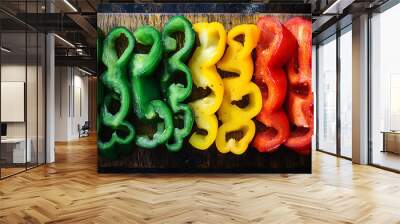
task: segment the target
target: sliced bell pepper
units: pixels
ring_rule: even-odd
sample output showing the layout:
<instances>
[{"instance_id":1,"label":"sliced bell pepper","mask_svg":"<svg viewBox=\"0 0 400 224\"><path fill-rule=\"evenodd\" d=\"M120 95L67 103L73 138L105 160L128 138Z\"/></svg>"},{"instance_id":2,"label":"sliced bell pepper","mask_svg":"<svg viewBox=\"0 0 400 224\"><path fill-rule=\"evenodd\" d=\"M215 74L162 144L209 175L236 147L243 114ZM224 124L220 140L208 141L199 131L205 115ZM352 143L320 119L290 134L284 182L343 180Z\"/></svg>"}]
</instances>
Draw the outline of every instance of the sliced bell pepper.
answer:
<instances>
[{"instance_id":1,"label":"sliced bell pepper","mask_svg":"<svg viewBox=\"0 0 400 224\"><path fill-rule=\"evenodd\" d=\"M252 145L256 148L261 152L272 152L278 149L287 139L289 135L290 131L289 122L284 110L282 108L278 110L271 113L266 110L262 110L260 114L256 118L268 128L262 131L257 134Z\"/></svg>"},{"instance_id":2,"label":"sliced bell pepper","mask_svg":"<svg viewBox=\"0 0 400 224\"><path fill-rule=\"evenodd\" d=\"M309 95L305 98L297 96L295 93L288 93L288 112L289 118L294 118L289 120L292 125L292 129L289 137L284 144L287 147L301 154L309 154L311 151L311 144L313 133L314 128L313 117L313 94Z\"/></svg>"},{"instance_id":3,"label":"sliced bell pepper","mask_svg":"<svg viewBox=\"0 0 400 224\"><path fill-rule=\"evenodd\" d=\"M313 122L313 101L311 64L312 46L312 25L310 21L300 17L296 17L287 21L285 25L297 40L298 46L297 53L290 62L288 68L288 73L289 87L287 105L287 113L289 117L289 120L293 127L290 136L284 145L289 148L301 154L309 154L311 151L311 144L314 126Z\"/></svg>"},{"instance_id":4,"label":"sliced bell pepper","mask_svg":"<svg viewBox=\"0 0 400 224\"><path fill-rule=\"evenodd\" d=\"M206 131L208 133L205 134L197 132L193 133L188 142L195 148L203 150L208 149L213 143L217 135L218 127L218 121L215 114L221 105L224 93L224 89L222 80L217 71L215 65L224 54L226 42L226 33L222 24L217 22L213 22L211 23L198 23L193 25L193 27L198 36L200 44L196 49L189 61L189 67L191 71L194 84L198 87L205 89L209 88L211 92L208 96L194 101L189 104L195 115L195 121L198 128Z\"/></svg>"},{"instance_id":5,"label":"sliced bell pepper","mask_svg":"<svg viewBox=\"0 0 400 224\"><path fill-rule=\"evenodd\" d=\"M253 144L260 152L271 152L277 150L281 144L285 142L289 136L289 128L288 119L282 108L286 96L287 84L287 78L283 66L288 63L295 51L297 45L296 40L290 32L281 24L277 18L265 16L258 19L257 27L261 30L260 39L256 48L256 70L255 81L259 86L262 92L263 100L263 106L261 112L256 119L266 126L266 129L256 134Z\"/></svg>"},{"instance_id":6,"label":"sliced bell pepper","mask_svg":"<svg viewBox=\"0 0 400 224\"><path fill-rule=\"evenodd\" d=\"M98 141L98 146L102 154L111 157L115 157L117 153L113 150L116 144L124 145L132 142L135 136L135 131L133 126L125 120L130 108L130 102L131 98L128 85L127 74L127 67L134 45L134 39L131 33L125 28L121 27L117 27L111 30L104 41L102 60L107 69L100 77L102 83L101 88L107 88L107 96L99 96L100 106L99 126L100 128L103 124L112 130L111 138L105 143L100 137ZM124 50L121 56L118 56L115 44L116 40L123 35L127 38L127 46ZM110 112L112 105L112 101L119 101L120 106L117 112L115 113ZM119 136L122 130L125 132L123 136Z\"/></svg>"},{"instance_id":7,"label":"sliced bell pepper","mask_svg":"<svg viewBox=\"0 0 400 224\"><path fill-rule=\"evenodd\" d=\"M152 148L165 143L170 138L173 133L173 121L172 114L168 106L162 100L158 83L155 72L162 58L162 45L160 32L151 26L141 26L134 33L134 37L138 43L144 46L149 46L150 50L147 54L134 52L130 62L131 91L133 92L134 106L135 113L138 118L144 122L156 124L157 128L156 132L150 137L146 135L137 135L136 140L137 145L144 148Z\"/></svg>"},{"instance_id":8,"label":"sliced bell pepper","mask_svg":"<svg viewBox=\"0 0 400 224\"><path fill-rule=\"evenodd\" d=\"M192 28L192 24L184 16L175 16L170 18L168 22L165 25L162 32L162 39L165 57L164 62L164 68L161 80L161 87L169 105L174 113L174 119L183 121L183 127L177 127L175 125L173 137L174 142L172 144L169 140L166 144L167 149L171 151L179 151L182 147L184 138L190 134L194 120L194 116L188 104L183 102L191 95L193 82L191 73L189 69L185 64L191 54L195 41L195 34ZM178 40L173 35L179 32L182 32L184 36L183 45L179 50L178 48ZM184 78L184 84L175 81L179 78ZM172 56L168 56L172 53Z\"/></svg>"},{"instance_id":9,"label":"sliced bell pepper","mask_svg":"<svg viewBox=\"0 0 400 224\"><path fill-rule=\"evenodd\" d=\"M257 115L260 111L262 106L262 98L260 90L257 85L251 82L254 69L251 53L256 46L258 41L260 32L256 25L246 24L233 27L228 33L227 42L229 46L226 51L224 57L218 62L217 67L224 71L238 74L238 76L228 77L223 79L224 89L224 97L220 108L217 115L223 124L219 127L216 142L217 149L222 153L232 152L239 155L244 153L247 149L255 134L255 124L251 119ZM248 95L248 102L246 106L242 108L233 103L241 100ZM241 132L241 139L235 139L234 136L229 137L229 133L235 132ZM238 36L243 36L243 43L237 40Z\"/></svg>"}]
</instances>

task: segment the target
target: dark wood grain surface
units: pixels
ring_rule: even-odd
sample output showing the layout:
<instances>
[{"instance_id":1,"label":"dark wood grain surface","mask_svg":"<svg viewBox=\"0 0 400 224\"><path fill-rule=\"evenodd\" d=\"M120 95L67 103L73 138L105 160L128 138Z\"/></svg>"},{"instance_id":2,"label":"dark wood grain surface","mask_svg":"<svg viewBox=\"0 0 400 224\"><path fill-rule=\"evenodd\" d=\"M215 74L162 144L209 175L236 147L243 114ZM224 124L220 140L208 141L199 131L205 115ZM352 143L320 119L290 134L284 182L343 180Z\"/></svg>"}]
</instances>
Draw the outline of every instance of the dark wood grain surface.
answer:
<instances>
[{"instance_id":1,"label":"dark wood grain surface","mask_svg":"<svg viewBox=\"0 0 400 224\"><path fill-rule=\"evenodd\" d=\"M245 153L241 155L235 155L231 153L223 154L217 150L215 144L208 149L203 151L193 148L186 139L184 146L180 152L174 153L170 152L163 146L153 149L142 149L132 144L132 153L126 155L122 155L116 160L111 160L99 157L98 166L99 172L244 172L283 173L311 173L311 155L300 155L283 147L273 153L260 153L255 148L249 147ZM138 27L145 24L154 26L160 30L171 15L175 15L175 13L162 14L128 13L98 13L98 27L105 33L109 32L113 27L120 26L124 26L133 31ZM309 15L299 14L271 14L259 13L249 14L227 13L199 13L197 14L184 14L192 23L217 21L223 23L227 32L233 26L245 23L250 23L255 24L261 15L266 15L277 16L283 22L294 16L303 16L310 19Z\"/></svg>"}]
</instances>

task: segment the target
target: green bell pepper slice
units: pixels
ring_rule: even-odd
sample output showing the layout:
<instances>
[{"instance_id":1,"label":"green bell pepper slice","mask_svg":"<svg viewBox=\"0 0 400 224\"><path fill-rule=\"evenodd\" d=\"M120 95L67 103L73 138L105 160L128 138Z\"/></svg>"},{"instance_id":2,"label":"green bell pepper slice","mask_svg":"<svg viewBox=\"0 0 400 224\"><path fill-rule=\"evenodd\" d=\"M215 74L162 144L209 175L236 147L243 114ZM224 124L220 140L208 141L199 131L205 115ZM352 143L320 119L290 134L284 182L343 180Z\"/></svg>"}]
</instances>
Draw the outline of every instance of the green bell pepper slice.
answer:
<instances>
[{"instance_id":1,"label":"green bell pepper slice","mask_svg":"<svg viewBox=\"0 0 400 224\"><path fill-rule=\"evenodd\" d=\"M99 91L100 110L99 119L99 133L102 132L103 125L112 130L111 138L105 142L100 138L98 140L98 146L102 155L112 158L116 156L116 146L118 145L120 149L134 141L135 135L135 129L129 122L125 120L129 112L130 108L131 97L128 84L127 73L128 62L131 57L134 46L134 39L130 31L123 27L116 27L110 31L103 43L102 61L106 68L105 72L101 75L100 79L101 83ZM123 35L127 38L127 46L120 57L118 55L116 45L117 39ZM114 113L110 111L113 101L117 101L120 105L117 111ZM107 95L103 96L103 91L105 90Z\"/></svg>"},{"instance_id":2,"label":"green bell pepper slice","mask_svg":"<svg viewBox=\"0 0 400 224\"><path fill-rule=\"evenodd\" d=\"M190 21L183 16L174 16L166 23L162 31L162 39L164 51L164 68L161 80L161 88L165 97L174 114L174 119L183 121L183 127L175 127L173 136L174 140L173 142L168 141L166 144L167 149L174 152L181 150L184 138L190 134L194 123L194 115L188 104L183 102L191 95L193 83L191 73L189 69L185 64L191 54L195 41L195 34ZM181 32L184 35L183 46L178 50L178 41L174 35ZM178 79L183 79L184 84L174 81ZM169 56L172 52L173 54Z\"/></svg>"},{"instance_id":3,"label":"green bell pepper slice","mask_svg":"<svg viewBox=\"0 0 400 224\"><path fill-rule=\"evenodd\" d=\"M156 132L150 137L146 135L136 135L136 145L145 148L153 148L159 145L166 143L173 133L173 121L172 114L169 108L162 100L157 79L155 72L162 58L162 53L161 36L158 30L150 26L141 26L133 33L137 43L146 47L150 47L150 50L147 54L134 52L130 64L131 89L133 97L134 109L136 116L141 120L147 123L156 124L157 128Z\"/></svg>"}]
</instances>

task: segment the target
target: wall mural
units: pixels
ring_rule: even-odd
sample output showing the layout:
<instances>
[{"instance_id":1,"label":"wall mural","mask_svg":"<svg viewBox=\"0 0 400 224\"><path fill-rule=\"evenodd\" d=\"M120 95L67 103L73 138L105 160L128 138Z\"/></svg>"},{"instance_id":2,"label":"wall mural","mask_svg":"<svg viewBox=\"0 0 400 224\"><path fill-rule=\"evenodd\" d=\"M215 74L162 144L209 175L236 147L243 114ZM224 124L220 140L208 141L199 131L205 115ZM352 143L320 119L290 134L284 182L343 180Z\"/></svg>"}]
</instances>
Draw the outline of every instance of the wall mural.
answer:
<instances>
[{"instance_id":1,"label":"wall mural","mask_svg":"<svg viewBox=\"0 0 400 224\"><path fill-rule=\"evenodd\" d=\"M99 70L98 95L98 144L100 172L140 172L144 171L205 172L213 171L242 172L311 172L311 142L314 129L312 79L311 73L312 29L308 7L297 13L274 13L274 7L263 4L221 4L165 4L106 4L99 7L98 20L98 66ZM154 9L148 14L143 12Z\"/></svg>"}]
</instances>

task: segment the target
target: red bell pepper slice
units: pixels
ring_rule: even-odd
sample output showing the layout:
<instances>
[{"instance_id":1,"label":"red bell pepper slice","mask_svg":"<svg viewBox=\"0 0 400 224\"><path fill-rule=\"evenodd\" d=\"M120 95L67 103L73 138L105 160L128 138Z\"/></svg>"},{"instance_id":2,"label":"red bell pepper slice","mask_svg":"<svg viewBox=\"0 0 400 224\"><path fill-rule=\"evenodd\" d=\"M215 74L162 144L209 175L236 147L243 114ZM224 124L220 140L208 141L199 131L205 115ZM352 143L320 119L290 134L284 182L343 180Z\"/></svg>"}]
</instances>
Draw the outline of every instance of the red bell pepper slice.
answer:
<instances>
[{"instance_id":1,"label":"red bell pepper slice","mask_svg":"<svg viewBox=\"0 0 400 224\"><path fill-rule=\"evenodd\" d=\"M267 127L264 131L257 133L257 134L253 142L253 146L261 152L271 152L276 151L279 147L281 145L286 141L290 133L290 129L288 119L283 109L276 110L278 111L270 113L263 109L260 114L256 118L261 122Z\"/></svg>"},{"instance_id":2,"label":"red bell pepper slice","mask_svg":"<svg viewBox=\"0 0 400 224\"><path fill-rule=\"evenodd\" d=\"M293 57L288 67L288 77L289 83L288 87L287 108L287 112L292 129L288 139L284 145L289 148L301 154L309 154L311 151L311 142L314 128L313 109L312 75L311 71L312 40L312 25L310 21L300 17L296 17L289 20L285 23L286 28L291 32L298 42L297 54Z\"/></svg>"},{"instance_id":3,"label":"red bell pepper slice","mask_svg":"<svg viewBox=\"0 0 400 224\"><path fill-rule=\"evenodd\" d=\"M288 119L282 108L284 102L286 97L287 85L287 81L286 74L283 68L291 59L297 47L297 42L289 30L282 25L277 18L265 16L259 19L257 25L260 30L260 38L256 50L256 67L255 82L261 89L263 100L263 108L256 119L266 126L266 130L257 133L252 144L261 152L272 152L279 148L280 145L286 141L289 136L290 131L289 126Z\"/></svg>"},{"instance_id":4,"label":"red bell pepper slice","mask_svg":"<svg viewBox=\"0 0 400 224\"><path fill-rule=\"evenodd\" d=\"M311 151L311 142L313 134L314 127L313 118L313 96L311 92L306 98L300 97L295 94L290 92L288 95L288 109L287 111L292 128L290 135L284 145L290 149L302 154L309 154Z\"/></svg>"}]
</instances>

